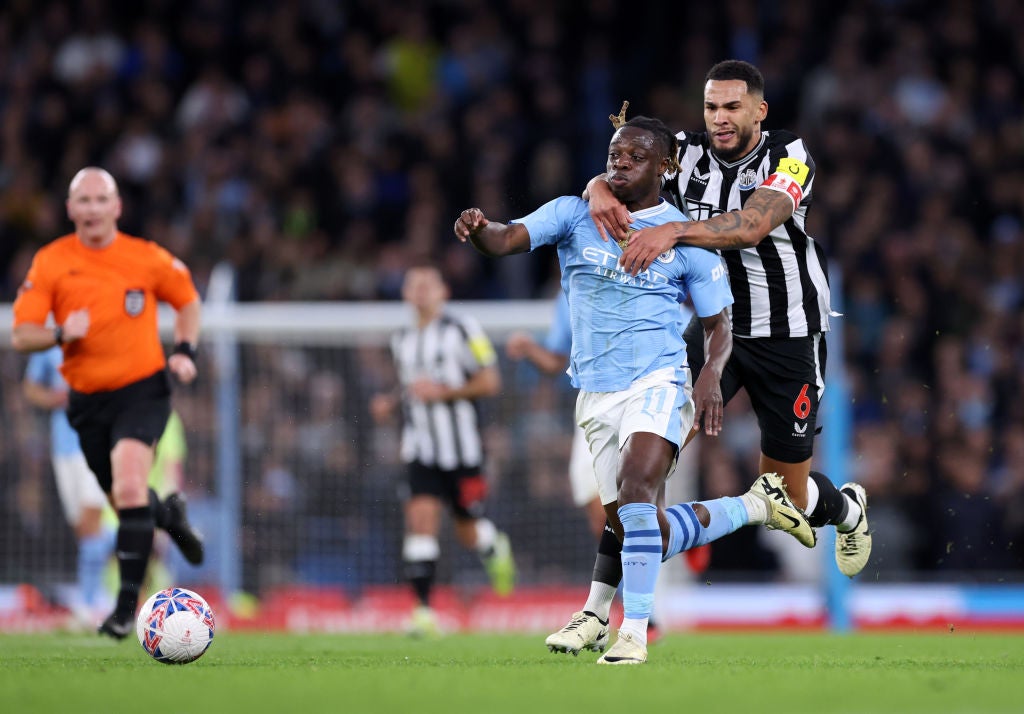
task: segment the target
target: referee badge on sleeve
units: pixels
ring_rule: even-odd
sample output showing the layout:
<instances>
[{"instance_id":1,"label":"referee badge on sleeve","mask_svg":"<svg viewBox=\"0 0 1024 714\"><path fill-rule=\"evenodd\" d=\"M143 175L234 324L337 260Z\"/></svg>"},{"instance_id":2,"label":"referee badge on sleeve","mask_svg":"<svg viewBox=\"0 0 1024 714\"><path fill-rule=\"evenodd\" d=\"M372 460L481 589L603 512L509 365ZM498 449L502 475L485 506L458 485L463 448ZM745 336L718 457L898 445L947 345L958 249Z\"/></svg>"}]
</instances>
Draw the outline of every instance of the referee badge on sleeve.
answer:
<instances>
[{"instance_id":1,"label":"referee badge on sleeve","mask_svg":"<svg viewBox=\"0 0 1024 714\"><path fill-rule=\"evenodd\" d=\"M136 317L144 312L146 300L144 290L138 289L128 289L125 293L125 299L124 304L126 313L131 317Z\"/></svg>"}]
</instances>

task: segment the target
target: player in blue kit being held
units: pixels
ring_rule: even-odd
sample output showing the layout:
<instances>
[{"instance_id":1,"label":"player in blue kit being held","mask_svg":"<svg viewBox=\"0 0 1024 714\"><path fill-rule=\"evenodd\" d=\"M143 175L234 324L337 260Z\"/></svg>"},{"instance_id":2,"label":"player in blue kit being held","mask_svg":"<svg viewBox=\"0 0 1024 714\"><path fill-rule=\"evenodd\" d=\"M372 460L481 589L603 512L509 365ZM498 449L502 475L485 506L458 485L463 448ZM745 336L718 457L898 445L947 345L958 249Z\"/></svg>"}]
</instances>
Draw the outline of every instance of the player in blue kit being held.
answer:
<instances>
[{"instance_id":1,"label":"player in blue kit being held","mask_svg":"<svg viewBox=\"0 0 1024 714\"><path fill-rule=\"evenodd\" d=\"M479 208L465 209L453 226L456 236L492 258L523 252L548 244L556 247L562 272L562 288L569 302L572 334L569 374L579 392L576 410L577 423L584 429L594 464L599 493L611 526L623 544L621 558L625 616L616 642L597 662L604 664L638 664L647 660L647 625L661 562L685 550L716 539L745 525L763 524L787 530L802 539L813 539L813 532L802 513L791 504L776 475L763 475L744 496L674 505L660 512L656 497L682 447L702 422L709 436L720 432L723 408L719 377L732 348L728 310L732 297L721 259L709 251L684 247L665 252L646 270L633 276L618 266L621 248L601 238L583 199L564 195L509 225L489 221ZM632 230L687 219L659 196L662 175L676 164L677 140L660 120L638 116L614 132L607 156L608 184L630 212ZM603 650L608 638L608 622L585 607L548 647L557 651ZM691 385L679 303L688 295L703 326L708 359L696 383ZM604 599L609 593L592 592L592 599Z\"/></svg>"}]
</instances>

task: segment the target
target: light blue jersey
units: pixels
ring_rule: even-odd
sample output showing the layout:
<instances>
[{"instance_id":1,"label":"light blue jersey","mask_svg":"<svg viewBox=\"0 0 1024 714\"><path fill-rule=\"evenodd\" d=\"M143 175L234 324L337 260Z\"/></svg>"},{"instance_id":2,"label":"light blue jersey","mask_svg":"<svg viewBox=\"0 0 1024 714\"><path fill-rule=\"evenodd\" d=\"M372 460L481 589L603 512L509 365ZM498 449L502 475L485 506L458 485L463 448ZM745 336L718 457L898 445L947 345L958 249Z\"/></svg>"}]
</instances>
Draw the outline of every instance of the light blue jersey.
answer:
<instances>
[{"instance_id":1,"label":"light blue jersey","mask_svg":"<svg viewBox=\"0 0 1024 714\"><path fill-rule=\"evenodd\" d=\"M636 380L665 367L675 368L680 382L685 382L686 351L682 333L685 327L679 305L688 294L699 317L713 316L733 303L724 266L718 254L698 248L686 247L672 249L658 257L649 269L633 277L617 265L622 252L614 241L603 241L589 214L588 204L578 197L564 196L549 202L517 221L528 229L532 250L542 245L556 245L562 273L562 289L568 299L572 336L569 372L573 386L591 392L624 391ZM673 206L662 199L656 206L632 213L631 227L637 230L687 218Z\"/></svg>"},{"instance_id":2,"label":"light blue jersey","mask_svg":"<svg viewBox=\"0 0 1024 714\"><path fill-rule=\"evenodd\" d=\"M47 350L33 353L29 358L26 369L26 379L53 389L67 389L67 385L60 371L63 358L62 348L55 346ZM70 426L64 409L53 409L50 416L51 428L51 448L54 456L65 456L73 454L81 450L77 432Z\"/></svg>"}]
</instances>

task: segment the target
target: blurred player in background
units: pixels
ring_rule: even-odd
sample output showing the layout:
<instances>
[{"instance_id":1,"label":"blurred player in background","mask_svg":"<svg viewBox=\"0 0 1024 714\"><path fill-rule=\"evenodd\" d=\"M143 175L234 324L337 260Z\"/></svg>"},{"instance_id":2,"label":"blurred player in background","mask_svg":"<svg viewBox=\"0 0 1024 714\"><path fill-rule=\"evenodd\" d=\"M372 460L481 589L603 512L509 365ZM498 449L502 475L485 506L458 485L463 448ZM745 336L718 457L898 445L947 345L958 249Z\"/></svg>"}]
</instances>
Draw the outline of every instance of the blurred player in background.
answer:
<instances>
[{"instance_id":1,"label":"blurred player in background","mask_svg":"<svg viewBox=\"0 0 1024 714\"><path fill-rule=\"evenodd\" d=\"M560 293L554 302L553 320L543 344L537 342L528 332L517 332L510 334L506 343L506 353L509 358L517 361L526 359L543 373L550 376L565 375L568 364L572 337L567 300ZM606 515L599 496L590 453L583 430L575 425L569 467L571 491L574 504L585 511L589 528L596 538L600 538L606 524Z\"/></svg>"},{"instance_id":2,"label":"blurred player in background","mask_svg":"<svg viewBox=\"0 0 1024 714\"><path fill-rule=\"evenodd\" d=\"M190 562L202 562L204 544L188 523L183 508L164 506L146 484L153 460L153 447L163 432L171 410L168 371L183 383L191 383L197 375L195 359L200 326L200 300L187 266L155 243L123 234L117 228L122 206L117 184L106 170L88 166L77 173L70 182L66 207L76 232L54 240L37 251L14 304L13 346L21 352L35 352L61 345L65 357L61 370L70 387L67 416L78 435L88 465L117 510L119 522L116 545L120 582L115 609L99 627L99 633L121 640L133 630L140 591L152 548L155 525L165 529ZM158 334L157 301L166 301L175 309L173 354L166 358ZM51 314L56 326L46 325Z\"/></svg>"},{"instance_id":3,"label":"blurred player in background","mask_svg":"<svg viewBox=\"0 0 1024 714\"><path fill-rule=\"evenodd\" d=\"M446 504L453 514L456 537L462 545L480 555L497 593L504 595L513 591L515 571L509 538L484 516L487 483L483 473L484 455L483 440L478 419L478 400L499 394L501 386L494 348L476 321L469 317L453 315L446 310L449 289L437 267L424 265L410 268L404 278L402 293L404 301L413 308L415 323L392 336L391 348L399 383L396 392L376 395L371 402L371 412L378 422L386 421L400 404L403 414L401 454L408 470L408 494L404 504L405 528L402 557L407 577L419 603L408 626L411 635L431 635L440 631L430 602L440 551L439 540L442 509Z\"/></svg>"},{"instance_id":4,"label":"blurred player in background","mask_svg":"<svg viewBox=\"0 0 1024 714\"><path fill-rule=\"evenodd\" d=\"M587 188L592 216L602 234L627 242L619 264L633 275L645 270L664 252L687 245L719 250L726 263L735 303L731 311L735 346L721 378L725 402L745 387L761 429L760 471L781 473L794 504L803 509L813 527L836 526L835 557L839 570L850 577L859 573L869 560L872 543L866 516L866 493L861 485L848 482L838 489L826 475L810 470L819 403L825 387L826 339L831 311L826 259L821 246L806 231L816 167L802 139L787 131L761 130L769 108L764 96L764 77L753 64L729 59L712 67L706 76L704 91L705 132L679 132L678 169L667 174L664 187L691 221L676 221L632 233L629 213L603 176L592 179ZM687 339L691 367L698 371L703 363L701 340ZM687 336L699 335L699 326L691 322Z\"/></svg>"},{"instance_id":5,"label":"blurred player in background","mask_svg":"<svg viewBox=\"0 0 1024 714\"><path fill-rule=\"evenodd\" d=\"M609 522L622 543L620 561L625 615L615 644L597 660L599 664L637 665L647 660L647 629L661 562L690 548L715 540L745 525L764 524L784 529L803 541L813 541L813 532L801 513L788 501L777 474L762 475L744 496L658 508L658 494L673 467L680 448L702 422L708 435L719 433L723 408L718 378L730 352L732 340L727 309L732 300L720 257L706 250L680 249L666 252L651 269L633 278L616 267L621 248L602 241L584 200L564 195L509 225L490 221L478 207L464 210L454 224L455 236L491 258L525 252L543 245L556 245L562 274L562 286L569 303L572 332L570 369L573 385L580 389L576 410L577 423L584 429L593 458L600 496ZM661 177L675 165L677 140L660 120L637 116L616 130L607 149L608 184L629 210L634 229L686 218L660 197ZM545 641L551 650L578 653L582 648L603 649L608 639L608 612L616 588L594 580L587 604L595 608L576 613L568 625ZM679 303L690 296L709 345L708 363L695 384L690 383Z\"/></svg>"},{"instance_id":6,"label":"blurred player in background","mask_svg":"<svg viewBox=\"0 0 1024 714\"><path fill-rule=\"evenodd\" d=\"M23 382L24 394L31 404L49 412L51 457L58 493L66 519L75 532L77 545L75 590L68 602L72 614L82 623L93 623L101 609L110 606L103 587L105 565L114 550L116 524L109 525L103 513L110 513L107 498L87 464L76 433L67 420L68 387L60 372L63 356L60 347L54 347L30 355Z\"/></svg>"},{"instance_id":7,"label":"blurred player in background","mask_svg":"<svg viewBox=\"0 0 1024 714\"><path fill-rule=\"evenodd\" d=\"M172 410L164 430L155 448L153 464L148 477L149 486L157 495L165 509L179 512L178 518L185 518L185 500L183 495L184 481L184 465L188 449L184 424L177 411ZM162 573L151 567L153 582L149 590L161 589L179 583L181 553L166 547L169 536L161 539L158 534L155 550ZM162 582L156 578L165 578Z\"/></svg>"}]
</instances>

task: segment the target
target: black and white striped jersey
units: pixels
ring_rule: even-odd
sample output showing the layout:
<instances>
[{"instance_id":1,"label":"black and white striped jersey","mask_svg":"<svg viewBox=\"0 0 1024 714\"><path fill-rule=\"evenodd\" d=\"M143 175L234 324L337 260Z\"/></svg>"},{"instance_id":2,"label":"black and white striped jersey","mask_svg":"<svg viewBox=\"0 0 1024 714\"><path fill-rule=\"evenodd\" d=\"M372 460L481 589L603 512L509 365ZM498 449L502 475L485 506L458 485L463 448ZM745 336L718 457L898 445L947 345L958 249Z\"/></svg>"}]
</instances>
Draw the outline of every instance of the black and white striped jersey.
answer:
<instances>
[{"instance_id":1,"label":"black and white striped jersey","mask_svg":"<svg viewBox=\"0 0 1024 714\"><path fill-rule=\"evenodd\" d=\"M391 348L402 390L403 418L401 453L403 461L447 470L480 467L483 461L483 448L477 404L470 400L426 403L409 395L408 386L423 377L453 388L462 387L471 376L481 369L495 364L497 357L492 344L475 319L445 313L422 328L414 326L401 329L392 336Z\"/></svg>"},{"instance_id":2,"label":"black and white striped jersey","mask_svg":"<svg viewBox=\"0 0 1024 714\"><path fill-rule=\"evenodd\" d=\"M732 163L723 162L711 152L707 132L693 133L684 131L677 134L680 144L680 171L667 177L665 188L690 220L703 220L728 211L741 209L747 198L757 189L763 186L786 192L797 204L793 215L757 245L739 250L720 251L726 263L735 300L732 310L733 333L741 337L799 337L829 331L830 297L825 256L821 246L806 233L806 217L812 199L815 165L802 139L787 131L763 131L759 143L748 155Z\"/></svg>"}]
</instances>

